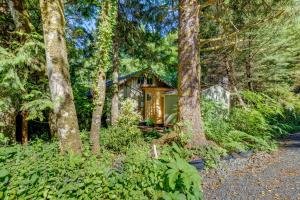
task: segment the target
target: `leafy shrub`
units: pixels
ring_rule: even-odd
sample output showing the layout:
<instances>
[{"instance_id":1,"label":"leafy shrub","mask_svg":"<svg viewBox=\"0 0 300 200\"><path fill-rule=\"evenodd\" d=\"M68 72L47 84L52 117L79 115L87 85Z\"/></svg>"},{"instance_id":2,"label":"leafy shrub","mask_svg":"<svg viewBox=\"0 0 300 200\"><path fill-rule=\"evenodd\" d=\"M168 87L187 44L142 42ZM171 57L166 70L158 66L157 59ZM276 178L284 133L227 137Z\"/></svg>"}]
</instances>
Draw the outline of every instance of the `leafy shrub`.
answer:
<instances>
[{"instance_id":1,"label":"leafy shrub","mask_svg":"<svg viewBox=\"0 0 300 200\"><path fill-rule=\"evenodd\" d=\"M295 93L290 92L288 88L278 88L274 89L270 89L265 91L265 93L261 93L248 91L244 91L242 94L248 105L252 109L254 109L261 113L265 118L271 129L272 135L276 137L284 136L288 133L295 132L300 129L300 100L299 95L293 94Z\"/></svg>"},{"instance_id":2,"label":"leafy shrub","mask_svg":"<svg viewBox=\"0 0 300 200\"><path fill-rule=\"evenodd\" d=\"M153 126L154 124L154 120L151 118L149 118L145 120L146 126Z\"/></svg>"},{"instance_id":3,"label":"leafy shrub","mask_svg":"<svg viewBox=\"0 0 300 200\"><path fill-rule=\"evenodd\" d=\"M205 160L205 167L208 168L213 168L217 166L218 162L219 162L221 157L226 155L226 150L220 147L209 145L205 145L207 146L204 146L194 150L193 155L201 158Z\"/></svg>"},{"instance_id":4,"label":"leafy shrub","mask_svg":"<svg viewBox=\"0 0 300 200\"><path fill-rule=\"evenodd\" d=\"M253 109L248 109L234 108L230 116L229 122L233 127L236 130L238 130L246 133L250 135L261 137L269 137L270 135L270 127L263 115L258 111Z\"/></svg>"},{"instance_id":5,"label":"leafy shrub","mask_svg":"<svg viewBox=\"0 0 300 200\"><path fill-rule=\"evenodd\" d=\"M271 135L271 127L265 118L261 113L254 109L249 108L245 109L239 108L233 108L232 112L229 114L217 104L203 100L202 107L204 123L204 127L207 138L215 142L228 152L242 152L246 151L250 149L268 150L273 150L276 146L272 140Z\"/></svg>"},{"instance_id":6,"label":"leafy shrub","mask_svg":"<svg viewBox=\"0 0 300 200\"><path fill-rule=\"evenodd\" d=\"M160 160L151 158L149 154L150 150L149 146L144 144L135 144L130 147L125 155L116 155L102 148L102 155L100 159L89 154L81 157L69 155L61 156L58 152L58 143L52 143L48 144L38 141L25 147L18 145L0 148L0 198L3 199L138 199L178 199L178 197L183 197L180 199L200 199L200 178L198 173L194 168L187 164L185 160L177 156L166 154ZM169 198L173 195L174 198Z\"/></svg>"},{"instance_id":7,"label":"leafy shrub","mask_svg":"<svg viewBox=\"0 0 300 200\"><path fill-rule=\"evenodd\" d=\"M167 189L168 190L163 192L163 199L188 199L192 200L201 199L202 195L200 186L201 184L201 180L197 170L186 162L186 161L175 154L175 159L173 159L166 164L168 168L166 172L167 176L165 176L165 182L164 182Z\"/></svg>"},{"instance_id":8,"label":"leafy shrub","mask_svg":"<svg viewBox=\"0 0 300 200\"><path fill-rule=\"evenodd\" d=\"M121 109L121 113L117 120L116 124L112 126L107 129L103 129L103 134L102 132L104 142L106 147L112 150L117 151L125 151L128 146L130 146L130 144L134 143L141 138L142 134L140 130L137 126L140 118L140 115L136 112L134 110L135 107L133 101L132 101L128 99L122 103Z\"/></svg>"},{"instance_id":9,"label":"leafy shrub","mask_svg":"<svg viewBox=\"0 0 300 200\"><path fill-rule=\"evenodd\" d=\"M9 142L9 138L4 135L4 134L0 132L0 145L7 145Z\"/></svg>"}]
</instances>

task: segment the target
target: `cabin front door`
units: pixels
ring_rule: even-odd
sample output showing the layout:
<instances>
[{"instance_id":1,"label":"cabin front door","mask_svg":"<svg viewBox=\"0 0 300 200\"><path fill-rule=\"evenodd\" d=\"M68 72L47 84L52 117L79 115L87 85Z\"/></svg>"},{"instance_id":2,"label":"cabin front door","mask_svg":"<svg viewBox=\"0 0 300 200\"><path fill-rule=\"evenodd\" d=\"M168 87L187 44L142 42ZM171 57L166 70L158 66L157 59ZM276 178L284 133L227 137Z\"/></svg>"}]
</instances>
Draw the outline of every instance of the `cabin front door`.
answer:
<instances>
[{"instance_id":1,"label":"cabin front door","mask_svg":"<svg viewBox=\"0 0 300 200\"><path fill-rule=\"evenodd\" d=\"M164 122L164 106L162 93L164 90L165 89L155 88L146 88L145 91L145 112L144 114L145 120L149 120L153 121L154 124L163 124Z\"/></svg>"}]
</instances>

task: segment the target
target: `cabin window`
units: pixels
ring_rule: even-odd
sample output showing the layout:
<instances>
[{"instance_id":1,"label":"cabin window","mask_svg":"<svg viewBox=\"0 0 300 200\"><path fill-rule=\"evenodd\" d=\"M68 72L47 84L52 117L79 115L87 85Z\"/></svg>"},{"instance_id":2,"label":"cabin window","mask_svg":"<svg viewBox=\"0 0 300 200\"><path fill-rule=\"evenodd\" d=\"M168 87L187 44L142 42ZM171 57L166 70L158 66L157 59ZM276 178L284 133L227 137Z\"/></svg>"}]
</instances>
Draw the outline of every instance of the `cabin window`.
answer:
<instances>
[{"instance_id":1,"label":"cabin window","mask_svg":"<svg viewBox=\"0 0 300 200\"><path fill-rule=\"evenodd\" d=\"M152 85L153 83L153 78L152 77L148 77L147 80L147 85Z\"/></svg>"},{"instance_id":2,"label":"cabin window","mask_svg":"<svg viewBox=\"0 0 300 200\"><path fill-rule=\"evenodd\" d=\"M138 84L144 84L144 77L142 76L138 78Z\"/></svg>"},{"instance_id":3,"label":"cabin window","mask_svg":"<svg viewBox=\"0 0 300 200\"><path fill-rule=\"evenodd\" d=\"M151 101L152 97L150 94L146 94L146 99L147 101Z\"/></svg>"}]
</instances>

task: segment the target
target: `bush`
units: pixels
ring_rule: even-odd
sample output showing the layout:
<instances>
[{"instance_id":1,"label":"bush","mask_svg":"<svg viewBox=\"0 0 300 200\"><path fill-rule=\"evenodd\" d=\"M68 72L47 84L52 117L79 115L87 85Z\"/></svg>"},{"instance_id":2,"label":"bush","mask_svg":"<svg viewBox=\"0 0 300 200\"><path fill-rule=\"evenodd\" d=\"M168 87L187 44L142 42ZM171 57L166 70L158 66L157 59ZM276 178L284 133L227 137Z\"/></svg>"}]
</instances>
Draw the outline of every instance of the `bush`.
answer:
<instances>
[{"instance_id":1,"label":"bush","mask_svg":"<svg viewBox=\"0 0 300 200\"><path fill-rule=\"evenodd\" d=\"M252 109L254 109L261 113L265 118L267 122L270 126L272 135L276 137L285 136L286 134L300 130L300 100L299 95L297 95L292 92L290 92L288 88L278 88L274 89L270 89L265 91L265 93L261 93L248 91L244 91L242 94L248 106Z\"/></svg>"},{"instance_id":2,"label":"bush","mask_svg":"<svg viewBox=\"0 0 300 200\"><path fill-rule=\"evenodd\" d=\"M271 137L271 126L267 122L265 118L261 113L254 109L249 108L245 109L241 108L233 108L232 112L229 114L220 106L212 102L207 102L207 100L203 100L202 107L204 123L204 127L207 138L217 143L220 147L224 148L228 152L243 152L252 149L265 150L269 151L274 149L276 145L274 143Z\"/></svg>"},{"instance_id":3,"label":"bush","mask_svg":"<svg viewBox=\"0 0 300 200\"><path fill-rule=\"evenodd\" d=\"M241 131L253 136L262 137L270 137L270 126L267 122L263 115L258 111L253 109L248 109L234 108L232 112L229 119L229 122L234 129L237 130Z\"/></svg>"},{"instance_id":4,"label":"bush","mask_svg":"<svg viewBox=\"0 0 300 200\"><path fill-rule=\"evenodd\" d=\"M0 132L0 145L7 145L9 142L9 138L4 135L4 134Z\"/></svg>"},{"instance_id":5,"label":"bush","mask_svg":"<svg viewBox=\"0 0 300 200\"><path fill-rule=\"evenodd\" d=\"M107 148L118 152L122 151L124 152L130 145L131 144L136 142L140 139L142 138L142 134L140 130L137 126L139 122L140 116L137 112L133 111L135 107L134 102L128 99L123 102L121 108L121 113L115 125L112 126L107 129L103 129L101 134L103 139L104 144Z\"/></svg>"},{"instance_id":6,"label":"bush","mask_svg":"<svg viewBox=\"0 0 300 200\"><path fill-rule=\"evenodd\" d=\"M205 168L212 168L216 167L222 156L224 156L227 154L225 149L224 149L220 147L209 145L205 145L207 146L204 146L194 150L193 155L194 156L200 157L200 158L205 160Z\"/></svg>"},{"instance_id":7,"label":"bush","mask_svg":"<svg viewBox=\"0 0 300 200\"><path fill-rule=\"evenodd\" d=\"M178 156L166 154L159 160L151 158L149 154L150 149L146 144L132 145L128 150L126 155L116 155L102 148L102 155L100 159L89 154L85 156L80 157L68 155L62 156L58 154L58 143L52 143L48 144L38 141L25 147L19 145L2 148L0 148L0 199L138 199L179 199L201 199L200 180L198 172L183 159Z\"/></svg>"}]
</instances>

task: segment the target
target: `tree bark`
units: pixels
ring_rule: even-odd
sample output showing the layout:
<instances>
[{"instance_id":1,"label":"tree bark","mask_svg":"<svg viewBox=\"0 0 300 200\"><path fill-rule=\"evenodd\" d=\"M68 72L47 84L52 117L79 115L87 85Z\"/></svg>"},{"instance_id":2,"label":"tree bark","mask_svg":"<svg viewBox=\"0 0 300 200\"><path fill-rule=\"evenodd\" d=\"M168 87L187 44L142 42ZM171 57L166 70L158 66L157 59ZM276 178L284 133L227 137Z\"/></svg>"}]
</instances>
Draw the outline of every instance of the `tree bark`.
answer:
<instances>
[{"instance_id":1,"label":"tree bark","mask_svg":"<svg viewBox=\"0 0 300 200\"><path fill-rule=\"evenodd\" d=\"M75 154L81 154L82 149L82 145L79 132L78 121L76 113L70 79L68 58L67 57L67 50L64 29L65 24L63 0L41 0L40 3L43 25L47 67L51 97L54 104L54 111L57 121L57 129L60 141L60 147L61 153L71 152Z\"/></svg>"},{"instance_id":2,"label":"tree bark","mask_svg":"<svg viewBox=\"0 0 300 200\"><path fill-rule=\"evenodd\" d=\"M51 139L56 138L57 138L58 134L57 136L57 123L56 116L53 111L50 111L48 117L49 128L50 130Z\"/></svg>"},{"instance_id":3,"label":"tree bark","mask_svg":"<svg viewBox=\"0 0 300 200\"><path fill-rule=\"evenodd\" d=\"M93 98L94 106L92 117L92 121L90 135L90 141L92 148L92 153L94 154L98 154L100 150L100 142L99 144L100 138L101 118L105 100L106 85L105 83L106 81L105 74L104 70L100 69L99 70L98 75L97 86L94 91L93 93L94 99Z\"/></svg>"},{"instance_id":4,"label":"tree bark","mask_svg":"<svg viewBox=\"0 0 300 200\"><path fill-rule=\"evenodd\" d=\"M249 90L253 91L253 86L252 82L251 78L252 80L252 76L251 67L252 69L251 60L252 59L251 52L251 39L250 35L248 39L249 41L248 46L249 50L248 57L247 56L246 60L247 58L245 67L246 69L246 73L247 85Z\"/></svg>"},{"instance_id":5,"label":"tree bark","mask_svg":"<svg viewBox=\"0 0 300 200\"><path fill-rule=\"evenodd\" d=\"M17 31L25 33L30 33L34 31L34 27L31 23L29 19L29 15L27 11L24 7L24 3L23 0L7 0L7 3L13 19Z\"/></svg>"},{"instance_id":6,"label":"tree bark","mask_svg":"<svg viewBox=\"0 0 300 200\"><path fill-rule=\"evenodd\" d=\"M22 117L22 144L26 144L24 145L28 144L29 139L28 130L28 121L27 119L29 115L29 112L28 111L24 111L21 113Z\"/></svg>"},{"instance_id":7,"label":"tree bark","mask_svg":"<svg viewBox=\"0 0 300 200\"><path fill-rule=\"evenodd\" d=\"M118 16L117 23L117 27L114 35L113 44L113 57L112 76L112 84L113 82L112 89L112 93L111 112L111 125L113 125L116 123L119 113L119 91L118 87L119 69L120 64L119 57L119 52L120 42L119 31L118 26L119 28L119 20L118 22L119 17Z\"/></svg>"},{"instance_id":8,"label":"tree bark","mask_svg":"<svg viewBox=\"0 0 300 200\"><path fill-rule=\"evenodd\" d=\"M101 19L100 26L98 31L97 44L98 51L97 54L97 76L95 82L93 86L93 101L94 107L93 112L91 129L90 134L90 142L92 146L92 150L93 154L98 154L100 147L99 140L100 136L99 134L101 126L101 118L105 99L106 91L106 80L105 71L109 65L111 67L111 57L113 42L113 35L115 28L117 13L118 0L102 0L102 6L100 16L100 21Z\"/></svg>"},{"instance_id":9,"label":"tree bark","mask_svg":"<svg viewBox=\"0 0 300 200\"><path fill-rule=\"evenodd\" d=\"M229 58L225 58L225 64L228 77L232 91L236 94L238 100L240 105L243 107L245 107L245 104L237 88L237 82L235 76L234 70L228 59Z\"/></svg>"},{"instance_id":10,"label":"tree bark","mask_svg":"<svg viewBox=\"0 0 300 200\"><path fill-rule=\"evenodd\" d=\"M179 97L178 104L178 117L180 122L187 123L190 128L191 126L192 137L189 143L189 147L195 147L206 144L207 142L203 129L202 124L200 104L200 54L199 37L198 39L200 25L199 18L200 5L197 0L180 0L179 9L179 56L178 79L178 92Z\"/></svg>"},{"instance_id":11,"label":"tree bark","mask_svg":"<svg viewBox=\"0 0 300 200\"><path fill-rule=\"evenodd\" d=\"M252 91L253 89L252 81L251 80L252 76L251 69L251 61L249 60L247 60L246 67L246 73L247 83L248 89Z\"/></svg>"}]
</instances>

